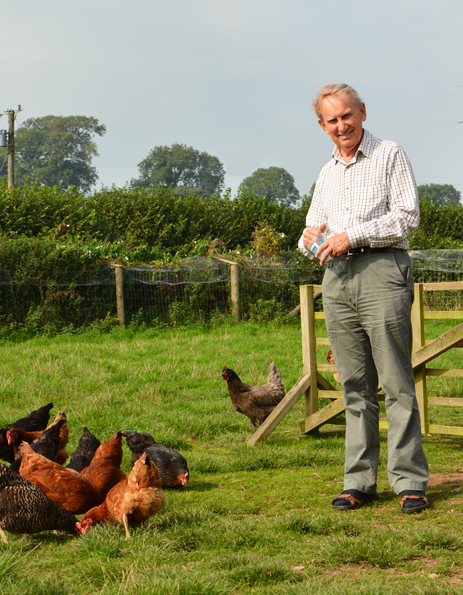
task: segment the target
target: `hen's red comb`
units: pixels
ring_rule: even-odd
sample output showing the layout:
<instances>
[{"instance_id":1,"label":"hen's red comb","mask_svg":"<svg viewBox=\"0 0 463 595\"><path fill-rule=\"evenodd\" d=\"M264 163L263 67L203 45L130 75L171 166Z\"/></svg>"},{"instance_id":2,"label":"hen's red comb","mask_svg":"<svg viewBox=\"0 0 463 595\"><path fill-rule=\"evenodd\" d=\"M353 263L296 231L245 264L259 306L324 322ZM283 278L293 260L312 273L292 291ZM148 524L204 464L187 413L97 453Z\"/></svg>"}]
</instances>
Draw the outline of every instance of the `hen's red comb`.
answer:
<instances>
[{"instance_id":1,"label":"hen's red comb","mask_svg":"<svg viewBox=\"0 0 463 595\"><path fill-rule=\"evenodd\" d=\"M222 371L224 372L227 368L227 367L225 364Z\"/></svg>"}]
</instances>

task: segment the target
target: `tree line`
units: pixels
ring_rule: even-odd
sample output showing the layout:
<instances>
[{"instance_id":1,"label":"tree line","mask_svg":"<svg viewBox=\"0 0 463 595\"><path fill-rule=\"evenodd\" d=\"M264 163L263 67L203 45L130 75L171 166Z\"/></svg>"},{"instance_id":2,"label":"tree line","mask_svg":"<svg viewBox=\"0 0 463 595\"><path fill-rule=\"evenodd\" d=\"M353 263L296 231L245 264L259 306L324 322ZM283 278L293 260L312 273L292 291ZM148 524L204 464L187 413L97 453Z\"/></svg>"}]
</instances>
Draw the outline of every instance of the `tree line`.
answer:
<instances>
[{"instance_id":1,"label":"tree line","mask_svg":"<svg viewBox=\"0 0 463 595\"><path fill-rule=\"evenodd\" d=\"M83 116L50 116L27 119L17 130L15 136L15 161L16 185L23 186L27 180L40 186L57 186L65 190L73 187L78 187L87 194L99 179L96 169L92 164L92 158L98 155L95 137L105 135L106 127L95 118ZM224 191L225 169L219 158L183 144L175 143L171 146L155 146L138 165L139 177L131 180L130 186L134 188L147 188L154 184L165 189L170 188L173 195L182 196L210 196ZM284 168L278 167L258 168L239 185L239 192L245 192L285 206L296 206L302 198L295 184L294 179ZM461 205L461 192L449 184L427 184L418 186L419 197L437 206ZM0 149L0 177L6 177L6 149Z\"/></svg>"},{"instance_id":2,"label":"tree line","mask_svg":"<svg viewBox=\"0 0 463 595\"><path fill-rule=\"evenodd\" d=\"M65 190L75 185L87 193L99 178L96 169L92 164L92 158L98 155L95 137L105 135L106 127L95 118L83 116L48 116L40 118L29 118L15 132L15 185L22 186L26 180L48 186L59 186ZM139 177L131 180L132 187L147 187L153 184L172 189L173 195L199 195L206 196L224 191L225 170L223 164L217 157L183 144L175 143L171 146L155 146L138 165ZM295 185L294 179L283 167L260 168L242 182L239 190L246 190L270 201L288 205L295 204L301 197ZM6 148L0 149L1 177L6 177Z\"/></svg>"}]
</instances>

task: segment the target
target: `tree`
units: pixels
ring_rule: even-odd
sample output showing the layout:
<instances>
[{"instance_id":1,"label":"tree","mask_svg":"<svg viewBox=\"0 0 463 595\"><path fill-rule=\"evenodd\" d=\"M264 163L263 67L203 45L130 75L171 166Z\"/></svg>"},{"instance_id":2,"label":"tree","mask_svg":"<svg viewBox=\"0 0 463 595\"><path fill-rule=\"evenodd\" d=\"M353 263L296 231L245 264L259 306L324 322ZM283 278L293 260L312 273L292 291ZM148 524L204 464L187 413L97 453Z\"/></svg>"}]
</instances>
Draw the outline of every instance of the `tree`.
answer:
<instances>
[{"instance_id":1,"label":"tree","mask_svg":"<svg viewBox=\"0 0 463 595\"><path fill-rule=\"evenodd\" d=\"M456 189L453 185L447 184L426 184L418 186L419 197L426 200L431 201L435 204L442 206L454 205L461 206L461 192Z\"/></svg>"},{"instance_id":2,"label":"tree","mask_svg":"<svg viewBox=\"0 0 463 595\"><path fill-rule=\"evenodd\" d=\"M140 178L131 181L136 186L146 187L152 184L156 184L166 188L172 186L179 189L176 193L184 195L190 192L196 194L211 195L221 191L224 186L224 179L225 173L223 165L217 157L210 155L206 152L200 152L192 147L177 143L170 146L157 146L152 149L144 160L138 164Z\"/></svg>"},{"instance_id":3,"label":"tree","mask_svg":"<svg viewBox=\"0 0 463 595\"><path fill-rule=\"evenodd\" d=\"M289 206L297 202L300 198L299 192L294 184L294 178L283 168L273 167L267 168L259 168L253 174L242 181L239 187L239 191L246 191L260 197L264 197L270 202L277 202Z\"/></svg>"},{"instance_id":4,"label":"tree","mask_svg":"<svg viewBox=\"0 0 463 595\"><path fill-rule=\"evenodd\" d=\"M79 186L85 192L96 183L98 177L96 168L91 165L91 158L98 155L97 146L93 139L95 135L102 136L106 131L106 127L95 118L83 116L50 116L39 118L32 118L25 121L17 130L15 134L15 185L22 185L27 178L42 185L51 186L58 185L67 189L72 185Z\"/></svg>"}]
</instances>

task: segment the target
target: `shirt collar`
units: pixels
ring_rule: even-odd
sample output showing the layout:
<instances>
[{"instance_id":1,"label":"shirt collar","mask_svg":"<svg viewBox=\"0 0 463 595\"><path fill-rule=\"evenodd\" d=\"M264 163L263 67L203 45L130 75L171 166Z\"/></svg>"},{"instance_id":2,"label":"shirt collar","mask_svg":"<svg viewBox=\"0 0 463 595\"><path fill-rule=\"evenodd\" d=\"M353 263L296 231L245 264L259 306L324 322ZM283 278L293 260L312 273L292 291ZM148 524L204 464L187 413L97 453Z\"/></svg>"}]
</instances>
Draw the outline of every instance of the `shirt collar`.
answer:
<instances>
[{"instance_id":1,"label":"shirt collar","mask_svg":"<svg viewBox=\"0 0 463 595\"><path fill-rule=\"evenodd\" d=\"M374 136L365 129L363 129L363 134L361 142L358 148L355 156L353 161L357 160L358 153L361 152L365 157L370 158L373 152L374 144ZM339 149L336 145L333 150L332 155L336 162L343 162L344 164L344 159L341 157Z\"/></svg>"}]
</instances>

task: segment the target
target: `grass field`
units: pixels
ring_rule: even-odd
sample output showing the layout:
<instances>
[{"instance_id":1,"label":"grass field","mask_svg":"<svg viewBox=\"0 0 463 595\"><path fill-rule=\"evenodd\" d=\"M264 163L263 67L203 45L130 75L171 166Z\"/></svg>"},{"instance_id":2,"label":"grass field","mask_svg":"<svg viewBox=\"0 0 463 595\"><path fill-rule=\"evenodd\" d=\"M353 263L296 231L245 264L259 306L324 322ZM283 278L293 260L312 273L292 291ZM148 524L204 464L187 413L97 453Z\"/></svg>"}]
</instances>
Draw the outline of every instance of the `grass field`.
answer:
<instances>
[{"instance_id":1,"label":"grass field","mask_svg":"<svg viewBox=\"0 0 463 595\"><path fill-rule=\"evenodd\" d=\"M303 406L300 402L265 443L250 448L245 445L250 433L247 418L234 411L220 373L224 364L236 371L245 382L265 384L269 361L277 362L287 391L302 374L301 342L299 326L263 326L230 323L211 328L185 328L170 330L116 330L108 334L93 333L1 343L0 424L7 423L52 400L54 414L65 409L70 429L70 453L75 449L84 424L103 441L123 428L150 432L157 440L182 452L189 462L191 481L184 491L167 491L165 509L131 532L133 539L127 542L122 525L99 525L82 537L56 536L51 532L19 537L11 535L7 544L0 543L0 585L2 595L121 594L141 595L316 594L418 594L463 593L463 439L454 437L424 437L424 445L430 464L430 509L419 515L402 515L397 497L391 492L386 475L387 434L383 432L379 478L379 501L354 512L333 512L329 503L342 489L344 442L343 437L297 437ZM428 385L430 396L461 396L463 380L431 378ZM429 411L432 423L463 425L460 410L434 407ZM461 349L442 355L434 367L461 368ZM447 330L453 323L437 323L428 327L428 339ZM129 471L130 452L125 446L123 469ZM319 361L324 363L328 347L319 347Z\"/></svg>"}]
</instances>

